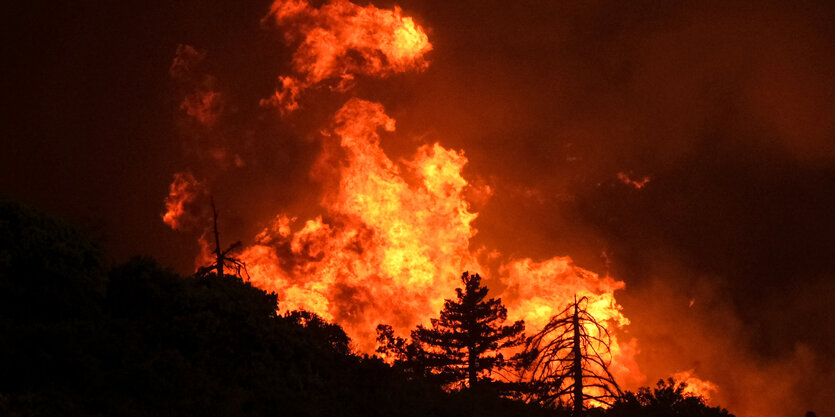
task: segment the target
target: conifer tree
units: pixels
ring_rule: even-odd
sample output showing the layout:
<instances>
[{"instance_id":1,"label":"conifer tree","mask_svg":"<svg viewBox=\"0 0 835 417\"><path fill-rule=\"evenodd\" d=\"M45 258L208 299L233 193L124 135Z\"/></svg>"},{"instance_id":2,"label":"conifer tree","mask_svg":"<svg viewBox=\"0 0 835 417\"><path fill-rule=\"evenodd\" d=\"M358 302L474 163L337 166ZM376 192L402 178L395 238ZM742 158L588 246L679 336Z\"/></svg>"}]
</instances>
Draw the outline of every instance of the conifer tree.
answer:
<instances>
[{"instance_id":1,"label":"conifer tree","mask_svg":"<svg viewBox=\"0 0 835 417\"><path fill-rule=\"evenodd\" d=\"M422 364L445 384L453 384L466 381L468 387L472 387L485 378L489 379L489 374L494 368L504 366L507 362L500 351L524 343L524 321L518 321L509 326L503 324L507 318L507 310L500 299L485 299L489 289L481 286L481 277L477 274L471 275L465 271L462 276L463 289L456 288L457 300L446 299L439 318L431 320L432 328L427 328L421 325L411 333L412 340L420 346Z\"/></svg>"},{"instance_id":2,"label":"conifer tree","mask_svg":"<svg viewBox=\"0 0 835 417\"><path fill-rule=\"evenodd\" d=\"M558 407L568 405L572 406L574 415L579 416L583 414L586 405L611 405L621 396L621 392L608 368L611 361L611 338L606 328L587 311L588 297L583 297L577 300L575 296L574 302L567 305L564 310L552 317L543 330L528 339L523 355L526 359L523 381L530 387L530 399L547 406Z\"/></svg>"}]
</instances>

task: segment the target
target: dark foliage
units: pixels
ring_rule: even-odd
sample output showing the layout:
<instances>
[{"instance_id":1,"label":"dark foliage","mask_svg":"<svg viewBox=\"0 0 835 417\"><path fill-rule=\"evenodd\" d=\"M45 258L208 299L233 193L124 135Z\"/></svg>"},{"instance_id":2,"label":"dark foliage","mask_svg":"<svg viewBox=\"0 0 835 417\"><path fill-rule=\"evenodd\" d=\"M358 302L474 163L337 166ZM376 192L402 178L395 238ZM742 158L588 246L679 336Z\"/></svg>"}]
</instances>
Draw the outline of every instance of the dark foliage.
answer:
<instances>
[{"instance_id":1,"label":"dark foliage","mask_svg":"<svg viewBox=\"0 0 835 417\"><path fill-rule=\"evenodd\" d=\"M429 380L387 365L380 358L352 355L350 341L342 329L309 312L297 311L281 316L276 314L277 297L255 288L235 276L182 277L141 257L107 271L102 265L96 245L74 229L16 204L0 202L0 415L7 416L307 416L564 416L571 415L566 408L545 408L504 398L495 384L478 384L469 390L446 392ZM482 301L487 291L472 277L456 303L449 301L445 324L468 321L468 328L484 338L475 352L487 353L516 342L522 324L500 326L506 313L498 300ZM707 407L699 400L682 396L682 387L668 384L627 394L609 410L589 410L588 415L637 416L728 416L726 411ZM394 336L384 325L381 334L404 363L417 354L417 346ZM502 361L501 355L485 356L480 371ZM458 335L450 351L469 341Z\"/></svg>"},{"instance_id":2,"label":"dark foliage","mask_svg":"<svg viewBox=\"0 0 835 417\"><path fill-rule=\"evenodd\" d=\"M394 336L390 328L384 325L378 326L379 351L391 355L415 373L419 373L444 385L461 385L465 380L468 387L474 387L479 381L490 380L490 371L508 364L501 351L506 348L517 346L524 342L524 322L518 321L509 326L503 324L507 317L507 311L499 299L485 299L489 289L481 286L481 277L477 274L469 275L466 271L462 276L463 289L456 288L457 300L446 299L439 319L432 319L432 329L419 325L411 334L411 341L407 342Z\"/></svg>"},{"instance_id":3,"label":"dark foliage","mask_svg":"<svg viewBox=\"0 0 835 417\"><path fill-rule=\"evenodd\" d=\"M384 324L379 324L376 329L377 333L377 347L376 352L389 362L391 363L393 367L401 373L410 378L420 378L433 380L432 369L428 367L425 358L425 353L419 343L412 339L407 340L401 337L395 335L394 331L390 325ZM439 381L434 381L443 384L443 380Z\"/></svg>"},{"instance_id":4,"label":"dark foliage","mask_svg":"<svg viewBox=\"0 0 835 417\"><path fill-rule=\"evenodd\" d=\"M680 382L676 383L673 379L659 380L654 390L643 386L637 393L627 392L607 411L597 410L597 414L613 417L629 417L633 416L660 417L674 416L679 417L733 417L727 410L716 407L710 407L704 404L703 398L684 394L686 384Z\"/></svg>"},{"instance_id":5,"label":"dark foliage","mask_svg":"<svg viewBox=\"0 0 835 417\"><path fill-rule=\"evenodd\" d=\"M152 260L139 258L107 271L102 265L96 246L76 230L15 204L0 202L0 416L284 416L458 416L545 415L548 411L500 398L487 391L452 395L423 380L405 377L378 358L351 355L349 340L341 328L307 312L292 312L283 316L276 315L277 297L255 288L234 276L183 277L156 265Z\"/></svg>"}]
</instances>

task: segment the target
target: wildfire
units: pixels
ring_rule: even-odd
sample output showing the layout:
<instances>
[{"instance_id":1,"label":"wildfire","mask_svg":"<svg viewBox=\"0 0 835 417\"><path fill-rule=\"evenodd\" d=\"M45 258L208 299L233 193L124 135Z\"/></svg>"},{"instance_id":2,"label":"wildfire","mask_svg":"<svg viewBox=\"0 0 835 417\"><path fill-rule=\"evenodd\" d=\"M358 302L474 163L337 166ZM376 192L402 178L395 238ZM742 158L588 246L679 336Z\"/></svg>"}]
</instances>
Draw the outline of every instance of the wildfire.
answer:
<instances>
[{"instance_id":1,"label":"wildfire","mask_svg":"<svg viewBox=\"0 0 835 417\"><path fill-rule=\"evenodd\" d=\"M163 221L175 230L192 230L204 226L205 221L208 217L208 193L205 184L198 181L189 171L175 174L169 189L169 194L165 201L166 211L162 217Z\"/></svg>"},{"instance_id":2,"label":"wildfire","mask_svg":"<svg viewBox=\"0 0 835 417\"><path fill-rule=\"evenodd\" d=\"M259 234L256 245L245 250L241 257L247 264L254 284L279 294L282 309L307 309L340 323L365 352L373 351L375 325L381 322L392 323L399 331L406 331L439 311L445 297L452 293L461 271L478 267L468 248L469 238L476 234L470 223L477 217L470 212L463 196L467 184L460 172L466 162L463 153L446 149L437 144L420 147L410 161L401 165L394 164L380 148L378 129L393 131L395 122L385 114L382 105L353 98L335 115L331 132L346 155L337 189L325 195L322 202L328 221L320 217L304 222L295 232L290 232L295 219L279 214L273 226ZM409 185L402 175L407 172L417 182Z\"/></svg>"},{"instance_id":3,"label":"wildfire","mask_svg":"<svg viewBox=\"0 0 835 417\"><path fill-rule=\"evenodd\" d=\"M470 248L470 239L477 233L472 224L477 217L467 197L489 198L493 190L486 186L471 186L461 173L468 161L462 150L448 149L437 143L420 146L409 160L395 162L387 156L380 144L381 134L394 135L395 123L380 104L352 97L332 116L330 126L323 131L323 150L311 174L322 182L321 215L303 221L291 213L280 213L239 256L246 265L253 285L278 294L282 311L301 309L312 311L342 326L361 352L374 352L376 324L389 323L397 333L406 334L418 324L425 324L441 310L444 299L452 297L462 271L488 272L480 260L486 253L491 262L499 260L491 296L503 297L511 320L524 319L530 331L537 331L576 297L588 297L588 311L611 332L611 373L620 381L639 384L644 378L636 365L637 341L618 341L618 329L629 324L613 294L625 283L575 266L569 257L556 257L537 262L529 258L506 259L496 251ZM298 45L291 64L295 75L279 77L280 87L267 102L289 112L299 108L299 97L306 89L335 80L334 90L344 92L351 88L357 75L385 77L399 72L424 70L428 64L424 56L432 47L424 30L397 7L387 11L370 5L363 8L346 0L334 0L316 9L304 0L276 0L268 16L283 29L286 42ZM166 203L165 222L177 230L205 188L189 174L177 174ZM650 178L635 181L620 172L621 181L641 189ZM694 381L690 389L703 389Z\"/></svg>"},{"instance_id":4,"label":"wildfire","mask_svg":"<svg viewBox=\"0 0 835 417\"><path fill-rule=\"evenodd\" d=\"M452 296L460 271L485 271L468 242L477 232L471 225L478 215L471 211L465 197L469 186L461 173L467 161L462 151L447 149L437 143L420 147L410 160L397 164L388 158L380 146L380 130L393 132L395 124L380 104L352 98L334 116L328 139L342 150L335 189L325 191L321 204L326 213L303 223L286 214L278 215L273 225L258 235L256 244L246 249L240 257L247 263L253 285L278 293L282 310L304 309L315 312L342 325L355 342L358 350L372 353L375 343L374 329L378 323L390 323L397 332L407 333L418 324L425 324L441 310L444 299ZM499 268L499 280L507 287L498 295L506 302L511 320L524 319L532 330L540 328L576 295L589 297L588 311L613 330L629 323L614 297L614 291L624 287L623 283L575 266L569 257L556 257L540 262L527 259L511 260ZM642 378L634 359L636 352L634 341L622 345L612 334L612 372L618 377L634 381ZM339 152L324 152L325 159Z\"/></svg>"},{"instance_id":5,"label":"wildfire","mask_svg":"<svg viewBox=\"0 0 835 417\"><path fill-rule=\"evenodd\" d=\"M407 71L424 69L429 65L423 56L433 48L424 30L410 17L403 16L400 8L395 6L393 10L380 9L373 6L362 7L345 0L334 0L317 9L304 0L276 0L273 4L269 15L284 31L285 40L290 44L299 44L293 56L292 67L297 75L279 77L280 87L271 98L261 101L265 105L275 105L284 112L299 109L299 98L303 91L327 80L338 79L334 90L345 92L351 88L357 75L384 77Z\"/></svg>"},{"instance_id":6,"label":"wildfire","mask_svg":"<svg viewBox=\"0 0 835 417\"><path fill-rule=\"evenodd\" d=\"M637 353L637 341L633 339L626 343L619 343L615 330L629 324L614 296L614 292L625 287L624 283L607 276L602 278L597 274L574 265L570 257L556 257L540 262L535 262L528 258L512 261L500 268L501 277L507 288L501 295L507 302L510 319L525 320L528 328L537 330L542 328L552 316L561 310L576 297L588 297L587 312L600 322L607 324L611 339L611 362L610 371L620 382L639 383L644 377L639 370L634 358ZM596 334L597 329L588 327L587 331L591 334Z\"/></svg>"},{"instance_id":7,"label":"wildfire","mask_svg":"<svg viewBox=\"0 0 835 417\"><path fill-rule=\"evenodd\" d=\"M694 369L675 373L672 377L675 382L682 382L686 384L686 388L684 390L684 395L693 396L704 398L705 402L709 402L712 395L718 391L718 387L713 383L709 381L701 379L695 376Z\"/></svg>"}]
</instances>

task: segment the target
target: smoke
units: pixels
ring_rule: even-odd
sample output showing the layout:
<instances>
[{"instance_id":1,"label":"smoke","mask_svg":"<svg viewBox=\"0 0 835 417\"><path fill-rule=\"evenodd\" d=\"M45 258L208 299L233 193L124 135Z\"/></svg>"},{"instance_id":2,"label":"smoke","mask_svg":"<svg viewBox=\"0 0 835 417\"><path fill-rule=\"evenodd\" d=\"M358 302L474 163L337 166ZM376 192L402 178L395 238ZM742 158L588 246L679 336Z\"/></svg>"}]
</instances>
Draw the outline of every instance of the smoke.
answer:
<instances>
[{"instance_id":1,"label":"smoke","mask_svg":"<svg viewBox=\"0 0 835 417\"><path fill-rule=\"evenodd\" d=\"M528 321L534 330L545 324L553 313L578 295L590 297L589 311L613 330L629 324L612 294L624 284L579 268L568 257L556 257L540 262L490 251L487 247L472 248L469 241L477 232L470 224L477 218L465 196L472 196L479 205L487 204L493 192L488 183L477 180L474 187L461 175L467 160L462 151L450 150L437 143L420 145L411 157L394 162L382 148L380 130L394 132L395 120L386 114L382 105L353 97L333 115L330 128L322 131L322 151L311 169L312 177L321 183L320 202L325 212L297 226L289 214L278 214L273 223L257 235L258 241L242 253L254 285L278 293L283 309L309 309L343 326L362 352L373 351L376 323L392 323L397 331L406 332L435 315L454 288L460 271L491 269L497 294L504 295L512 316ZM284 25L290 17L302 20L322 17L322 23L288 25L286 39L305 38L292 60L298 72L306 72L310 86L339 72L345 75L336 90L343 91L356 72L383 78L398 71L426 69L422 54L432 48L425 35L397 8L390 12L370 6L362 8L347 2L328 3L318 11L298 2L276 2L271 13ZM635 340L621 345L615 336L612 341L613 372L630 381L643 378L634 362ZM343 51L359 51L361 60L350 54L339 60ZM478 258L486 254L485 261L494 265L485 267ZM324 47L318 39L325 35Z\"/></svg>"},{"instance_id":2,"label":"smoke","mask_svg":"<svg viewBox=\"0 0 835 417\"><path fill-rule=\"evenodd\" d=\"M833 289L819 284L831 278L833 238L835 223L827 212L833 204L833 125L835 63L826 51L833 46L832 9L809 2L797 7L776 4L604 2L544 5L502 4L501 13L492 13L471 3L445 6L426 1L417 11L433 28L433 64L426 76L436 75L411 102L418 103L398 119L401 129L415 129L428 136L444 134L451 145L466 148L471 170L491 179L495 197L478 213L476 242L507 252L529 250L540 260L554 253L569 254L580 264L625 280L624 314L631 319L630 331L639 341L639 362L648 382L693 368L696 376L719 385L712 401L740 415L802 415L806 408L820 412L828 408L820 382L831 379L832 320L822 305ZM707 276L725 303L720 314L712 315L697 295L693 309L684 310ZM633 179L652 178L639 190L617 179L619 171ZM689 340L692 353L680 354L678 340ZM740 323L723 327L715 323Z\"/></svg>"},{"instance_id":3,"label":"smoke","mask_svg":"<svg viewBox=\"0 0 835 417\"><path fill-rule=\"evenodd\" d=\"M683 370L718 385L710 400L740 415L800 415L807 410L832 415L834 328L832 310L834 262L835 106L835 12L831 1L576 2L407 0L399 3L403 25L407 16L431 40L432 50L415 56L432 65L379 77L364 70L366 61L390 62L386 53L360 47L339 50L332 58L356 72L333 72L316 83L293 59L307 38L284 38L303 24L337 37L346 34L321 18L329 2L298 2L297 19L278 23L263 2L140 2L128 1L95 3L95 13L68 5L15 2L8 26L6 93L9 145L0 153L3 194L106 228L114 258L145 252L185 272L193 269L193 235L173 233L158 215L174 173L187 169L216 196L223 243L270 232L278 265L294 269L293 242L276 243L303 230L310 237L318 224L338 225L320 203L335 183L343 150L334 137L318 133L352 95L380 103L397 125L397 134L379 131L379 147L394 166L413 159L416 148L439 141L446 150L467 151L460 176L470 183L464 198L478 217L470 223L472 255L489 271L491 291L504 290L499 267L521 258L540 265L557 255L626 284L616 298L631 323L618 333L621 342L636 338L635 357L647 383ZM294 88L299 110L283 114L259 101ZM360 289L334 286L333 296L364 306L369 296ZM219 114L201 120L193 115L214 114L216 99L198 95L183 109L185 99L200 90L219 93ZM619 181L618 172L634 180L652 178L641 190ZM298 238L298 253L316 253L312 240ZM392 1L380 0L374 7L396 17ZM358 317L346 304L333 311L342 317ZM204 89L207 75L216 80Z\"/></svg>"},{"instance_id":4,"label":"smoke","mask_svg":"<svg viewBox=\"0 0 835 417\"><path fill-rule=\"evenodd\" d=\"M239 98L228 98L224 108L238 107L253 119L230 123L219 118L212 129L224 132L223 148L227 154L241 153L248 165L213 180L232 208L233 236L253 236L263 231L251 252L261 265L278 265L275 275L321 261L324 252L316 238L340 236L339 210L321 209L338 185L346 154L332 125L326 136L315 134L345 102L344 92L381 102L389 119L397 119L397 135L382 133L374 144L400 172L406 188L415 186L408 168L419 145L440 141L446 150L467 150L460 176L471 183L462 199L478 209L469 244L482 267L492 271L491 289L511 288L498 270L518 259L541 265L557 255L570 255L573 262L628 284L617 296L631 322L621 340L639 340L630 346L646 380L626 383L627 389L684 371L717 387L710 400L740 415L796 415L808 408L826 414L826 391L817 387L832 380L833 325L824 300L832 296L831 276L835 229L831 215L835 128L831 115L835 109L832 10L818 4L671 3L617 2L543 4L417 1L403 6L432 32L414 23L416 33L432 35L432 66L426 66L425 47L403 72L382 47L356 44L348 34L371 29L359 21L344 27L322 16L362 16L349 2L332 2L317 8L305 2L276 2L268 19L285 36L286 48L261 45L261 52L275 47L267 72ZM376 299L361 286L335 282L327 290L334 315L358 323ZM255 103L275 89L276 66L283 74L269 103L285 110L302 109L281 120L240 103ZM308 28L341 42L331 55L320 53L322 43L305 35ZM398 9L375 9L398 26L408 18ZM283 299L302 299L307 283L293 283ZM324 297L310 308L328 309ZM394 30L373 41L390 42ZM356 235L371 236L372 230L360 227ZM234 79L231 68L220 79ZM290 62L286 70L274 62Z\"/></svg>"},{"instance_id":5,"label":"smoke","mask_svg":"<svg viewBox=\"0 0 835 417\"><path fill-rule=\"evenodd\" d=\"M175 57L169 69L169 73L173 79L179 83L185 94L179 108L196 121L205 126L210 127L214 125L223 112L224 102L223 96L217 89L216 85L217 81L215 77L201 73L198 69L201 63L206 58L206 52L198 50L190 45L180 44L177 49Z\"/></svg>"},{"instance_id":6,"label":"smoke","mask_svg":"<svg viewBox=\"0 0 835 417\"><path fill-rule=\"evenodd\" d=\"M669 375L669 369L689 369L685 372L674 374L674 378L694 384L699 393L707 393L708 404L723 406L738 415L766 416L801 415L810 409L820 413L828 408L829 386L833 380L829 360L809 344L796 339L784 341L792 347L778 355L764 355L756 342L756 323L742 318L737 314L720 277L701 276L695 284L682 288L681 277L693 272L664 262L648 284L624 293L620 298L635 325L631 326L631 332L640 342L642 353L638 357L638 363L647 375L656 379ZM782 303L787 306L797 300L787 300ZM790 308L779 311L790 314Z\"/></svg>"}]
</instances>

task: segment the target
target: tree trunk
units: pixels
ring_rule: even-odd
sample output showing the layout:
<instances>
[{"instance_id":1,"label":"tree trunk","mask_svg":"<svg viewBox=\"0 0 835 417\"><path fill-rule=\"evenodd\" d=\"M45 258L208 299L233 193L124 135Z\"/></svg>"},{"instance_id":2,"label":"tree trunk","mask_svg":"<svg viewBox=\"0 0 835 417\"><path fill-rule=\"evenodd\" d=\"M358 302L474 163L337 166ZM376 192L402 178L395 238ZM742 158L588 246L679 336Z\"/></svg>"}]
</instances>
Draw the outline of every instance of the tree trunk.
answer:
<instances>
[{"instance_id":1,"label":"tree trunk","mask_svg":"<svg viewBox=\"0 0 835 417\"><path fill-rule=\"evenodd\" d=\"M581 415L583 411L583 407L582 354L581 350L580 325L578 306L575 299L574 312L572 319L573 329L573 375L574 385L573 389L574 409L574 415L577 417Z\"/></svg>"},{"instance_id":2,"label":"tree trunk","mask_svg":"<svg viewBox=\"0 0 835 417\"><path fill-rule=\"evenodd\" d=\"M473 388L477 380L476 363L476 356L474 352L475 348L474 346L468 346L468 383L470 388Z\"/></svg>"},{"instance_id":3,"label":"tree trunk","mask_svg":"<svg viewBox=\"0 0 835 417\"><path fill-rule=\"evenodd\" d=\"M221 251L221 247L219 241L219 234L217 224L217 217L218 217L216 209L214 202L212 197L211 202L213 212L214 230L214 234L216 246L216 250L215 253L217 257L217 273L218 277L223 277L223 266L224 264L223 255Z\"/></svg>"}]
</instances>

